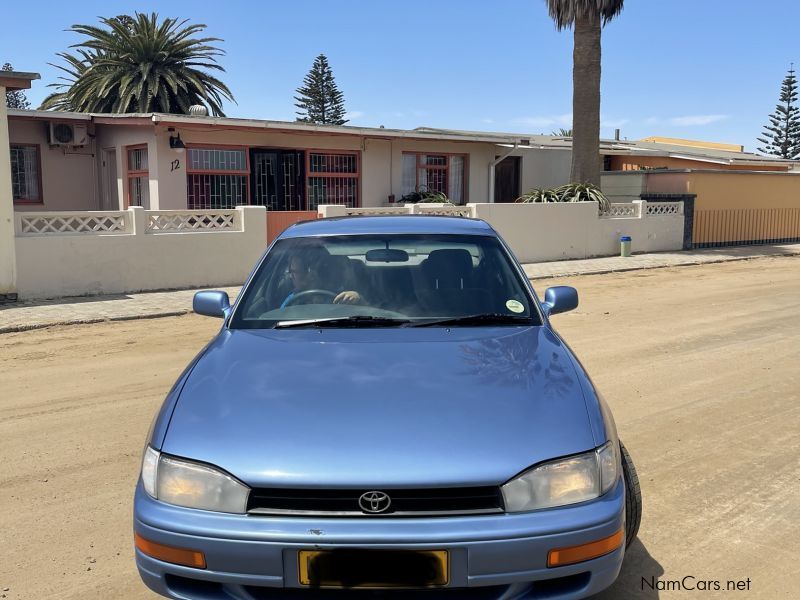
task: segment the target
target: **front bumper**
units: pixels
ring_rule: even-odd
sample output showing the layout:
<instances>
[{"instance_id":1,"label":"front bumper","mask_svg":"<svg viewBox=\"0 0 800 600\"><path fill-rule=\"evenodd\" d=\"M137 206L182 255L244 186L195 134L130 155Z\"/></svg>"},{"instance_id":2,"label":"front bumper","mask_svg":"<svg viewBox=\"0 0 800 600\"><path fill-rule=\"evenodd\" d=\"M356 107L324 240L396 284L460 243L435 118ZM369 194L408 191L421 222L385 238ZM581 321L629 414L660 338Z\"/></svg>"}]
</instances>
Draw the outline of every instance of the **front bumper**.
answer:
<instances>
[{"instance_id":1,"label":"front bumper","mask_svg":"<svg viewBox=\"0 0 800 600\"><path fill-rule=\"evenodd\" d=\"M156 560L136 550L136 563L143 581L156 592L170 598L216 600L262 600L287 597L312 598L337 596L303 589L298 581L297 550L354 547L380 549L444 549L450 552L450 582L447 588L426 592L424 596L510 600L544 597L561 600L582 598L601 591L616 579L623 559L624 546L605 556L569 566L548 568L545 563L550 549L582 544L610 536L624 526L624 485L621 479L613 490L597 500L568 507L516 514L409 519L405 518L278 518L227 514L181 508L153 500L138 485L134 505L134 531L148 540L164 545L203 551L207 564L206 570L185 567ZM358 597L356 592L348 591L346 597ZM399 593L387 593L385 597L396 597Z\"/></svg>"}]
</instances>

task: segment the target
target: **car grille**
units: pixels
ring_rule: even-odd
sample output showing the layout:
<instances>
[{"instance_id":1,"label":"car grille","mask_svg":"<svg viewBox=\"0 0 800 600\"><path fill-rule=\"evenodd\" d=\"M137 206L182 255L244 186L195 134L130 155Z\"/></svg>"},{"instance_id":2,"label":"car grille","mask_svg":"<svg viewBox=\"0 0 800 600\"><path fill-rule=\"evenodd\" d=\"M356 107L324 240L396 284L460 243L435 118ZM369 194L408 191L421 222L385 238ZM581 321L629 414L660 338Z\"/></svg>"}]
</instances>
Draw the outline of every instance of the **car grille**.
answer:
<instances>
[{"instance_id":1,"label":"car grille","mask_svg":"<svg viewBox=\"0 0 800 600\"><path fill-rule=\"evenodd\" d=\"M362 510L358 500L367 490L341 489L307 489L257 488L251 490L248 503L248 514L275 515L341 517L363 516L368 517L405 517L440 516L502 513L504 508L499 487L486 487L405 489L380 489L392 499L388 510L375 514Z\"/></svg>"}]
</instances>

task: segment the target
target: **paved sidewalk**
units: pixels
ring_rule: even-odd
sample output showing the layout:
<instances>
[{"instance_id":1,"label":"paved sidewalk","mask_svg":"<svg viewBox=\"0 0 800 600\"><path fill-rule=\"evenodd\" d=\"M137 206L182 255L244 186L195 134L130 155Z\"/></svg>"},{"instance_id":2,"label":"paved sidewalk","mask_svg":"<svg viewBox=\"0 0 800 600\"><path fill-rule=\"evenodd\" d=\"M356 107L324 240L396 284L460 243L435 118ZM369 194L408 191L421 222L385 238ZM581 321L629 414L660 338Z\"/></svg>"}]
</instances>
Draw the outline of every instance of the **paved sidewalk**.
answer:
<instances>
[{"instance_id":1,"label":"paved sidewalk","mask_svg":"<svg viewBox=\"0 0 800 600\"><path fill-rule=\"evenodd\" d=\"M785 256L800 255L800 244L771 245L702 249L688 251L666 252L647 254L640 254L625 258L619 257L611 257L523 264L525 272L531 280L554 277L621 272L633 270L716 263L774 256Z\"/></svg>"},{"instance_id":2,"label":"paved sidewalk","mask_svg":"<svg viewBox=\"0 0 800 600\"><path fill-rule=\"evenodd\" d=\"M26 301L0 306L0 334L58 325L89 323L182 315L191 312L192 297L196 290L177 291L79 297L42 301ZM627 258L613 257L524 264L524 269L529 278L534 279L615 272L743 260L763 257L800 255L800 244L738 247L636 255ZM240 287L223 288L234 299Z\"/></svg>"},{"instance_id":3,"label":"paved sidewalk","mask_svg":"<svg viewBox=\"0 0 800 600\"><path fill-rule=\"evenodd\" d=\"M192 298L196 290L180 290L182 291L151 292L111 295L76 297L41 301L18 302L13 304L0 305L0 334L58 325L77 324L150 318L182 315L191 312ZM226 291L233 301L240 287L218 288Z\"/></svg>"}]
</instances>

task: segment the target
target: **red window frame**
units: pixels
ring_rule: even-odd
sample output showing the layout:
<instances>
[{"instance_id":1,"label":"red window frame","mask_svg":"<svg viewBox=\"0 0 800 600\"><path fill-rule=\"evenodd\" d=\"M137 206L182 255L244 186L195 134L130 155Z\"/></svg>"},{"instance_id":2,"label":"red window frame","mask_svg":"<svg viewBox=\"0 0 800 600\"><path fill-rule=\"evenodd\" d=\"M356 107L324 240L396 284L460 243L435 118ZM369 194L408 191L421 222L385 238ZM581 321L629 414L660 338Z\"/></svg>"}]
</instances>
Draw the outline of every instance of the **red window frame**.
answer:
<instances>
[{"instance_id":1,"label":"red window frame","mask_svg":"<svg viewBox=\"0 0 800 600\"><path fill-rule=\"evenodd\" d=\"M354 179L356 183L356 196L353 208L357 208L361 206L361 189L362 185L361 170L361 151L355 150L343 150L316 148L301 149L305 154L305 179L304 202L306 210L316 210L314 209L309 209L310 197L308 190L310 178L331 178ZM336 155L354 156L355 160L355 172L311 172L311 154Z\"/></svg>"},{"instance_id":2,"label":"red window frame","mask_svg":"<svg viewBox=\"0 0 800 600\"><path fill-rule=\"evenodd\" d=\"M149 150L147 144L137 144L133 145L124 146L126 165L126 184L124 192L124 205L126 209L130 206L130 193L131 179L139 177L147 177L149 185ZM147 149L147 160L148 168L143 170L135 170L131 169L130 160L130 150Z\"/></svg>"},{"instance_id":3,"label":"red window frame","mask_svg":"<svg viewBox=\"0 0 800 600\"><path fill-rule=\"evenodd\" d=\"M18 197L13 197L12 201L15 204L33 205L44 204L44 196L42 182L42 172L41 149L40 144L28 143L10 143L10 149L16 148L35 148L36 152L37 175L38 181L39 199L34 199Z\"/></svg>"},{"instance_id":4,"label":"red window frame","mask_svg":"<svg viewBox=\"0 0 800 600\"><path fill-rule=\"evenodd\" d=\"M251 167L250 162L250 147L241 145L205 144L199 143L197 144L186 144L186 167L187 189L187 209L189 202L189 178L193 175L222 175L229 176L233 175L244 176L246 180L244 188L246 195L245 201L242 205L250 205L252 194L250 176ZM205 169L191 168L191 163L188 157L190 150L240 150L244 152L245 162L245 170Z\"/></svg>"},{"instance_id":5,"label":"red window frame","mask_svg":"<svg viewBox=\"0 0 800 600\"><path fill-rule=\"evenodd\" d=\"M415 156L415 184L414 188L417 192L420 186L419 177L419 173L420 169L443 171L445 188L444 193L449 197L449 161L450 157L457 156L463 158L463 168L462 181L463 197L460 202L465 205L468 201L468 184L467 186L469 167L469 154L459 153L438 152L424 151L403 151L402 156L411 155ZM429 165L421 162L422 156L442 156L446 158L445 165ZM428 191L431 191L428 186Z\"/></svg>"}]
</instances>

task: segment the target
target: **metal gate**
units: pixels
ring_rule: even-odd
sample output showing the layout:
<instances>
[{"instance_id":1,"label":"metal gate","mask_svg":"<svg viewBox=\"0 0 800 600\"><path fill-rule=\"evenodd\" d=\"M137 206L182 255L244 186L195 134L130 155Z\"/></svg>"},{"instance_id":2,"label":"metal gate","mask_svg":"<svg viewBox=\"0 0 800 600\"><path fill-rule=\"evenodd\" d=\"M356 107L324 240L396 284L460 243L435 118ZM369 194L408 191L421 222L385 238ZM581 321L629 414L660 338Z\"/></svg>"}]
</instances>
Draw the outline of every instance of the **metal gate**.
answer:
<instances>
[{"instance_id":1,"label":"metal gate","mask_svg":"<svg viewBox=\"0 0 800 600\"><path fill-rule=\"evenodd\" d=\"M318 217L317 211L267 211L267 245L271 244L286 228L298 222L306 220L317 219Z\"/></svg>"},{"instance_id":2,"label":"metal gate","mask_svg":"<svg viewBox=\"0 0 800 600\"><path fill-rule=\"evenodd\" d=\"M692 245L696 248L762 244L800 242L800 208L750 208L741 209L695 210L692 237Z\"/></svg>"},{"instance_id":3,"label":"metal gate","mask_svg":"<svg viewBox=\"0 0 800 600\"><path fill-rule=\"evenodd\" d=\"M252 149L251 153L252 175L252 204L266 206L268 211L296 211L305 209L304 192L305 178L304 173L305 159L303 151Z\"/></svg>"}]
</instances>

